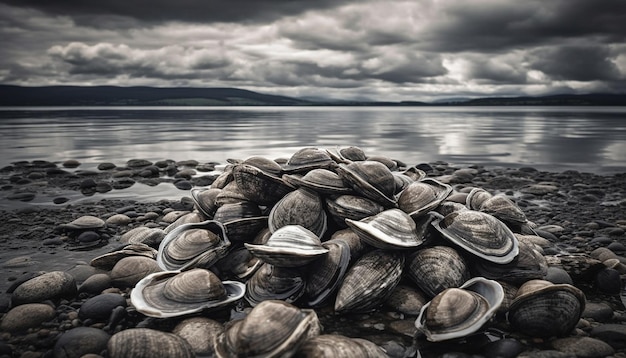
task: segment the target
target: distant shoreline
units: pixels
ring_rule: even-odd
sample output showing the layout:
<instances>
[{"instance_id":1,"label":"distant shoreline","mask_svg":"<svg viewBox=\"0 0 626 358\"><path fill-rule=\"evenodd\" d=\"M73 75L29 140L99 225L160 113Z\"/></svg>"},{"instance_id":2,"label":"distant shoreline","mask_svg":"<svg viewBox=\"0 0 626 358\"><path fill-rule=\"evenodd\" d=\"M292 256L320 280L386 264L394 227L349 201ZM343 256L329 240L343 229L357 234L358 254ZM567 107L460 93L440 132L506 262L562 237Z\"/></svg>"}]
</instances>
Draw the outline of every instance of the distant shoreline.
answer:
<instances>
[{"instance_id":1,"label":"distant shoreline","mask_svg":"<svg viewBox=\"0 0 626 358\"><path fill-rule=\"evenodd\" d=\"M433 102L411 101L352 101L336 100L331 98L312 100L308 99L264 94L237 88L168 88L146 87L86 86L60 86L28 87L8 85L0 85L0 107L34 107L57 106L80 107L131 107L135 106L148 107L166 106L171 107L232 107L275 106L288 107L292 106L327 107L424 107L488 106L626 106L626 94L605 94L601 93L585 94L562 94L534 97L527 96L519 97L487 97L483 98L439 100Z\"/></svg>"}]
</instances>

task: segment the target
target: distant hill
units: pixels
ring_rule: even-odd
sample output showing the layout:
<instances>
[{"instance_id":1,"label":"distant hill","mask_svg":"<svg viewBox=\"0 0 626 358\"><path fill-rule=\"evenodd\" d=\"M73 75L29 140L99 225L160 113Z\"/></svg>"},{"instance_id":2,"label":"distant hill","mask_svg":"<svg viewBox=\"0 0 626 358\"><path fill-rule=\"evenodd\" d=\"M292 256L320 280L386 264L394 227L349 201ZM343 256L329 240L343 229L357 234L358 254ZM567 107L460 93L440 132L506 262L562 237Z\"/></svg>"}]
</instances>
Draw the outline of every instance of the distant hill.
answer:
<instances>
[{"instance_id":1,"label":"distant hill","mask_svg":"<svg viewBox=\"0 0 626 358\"><path fill-rule=\"evenodd\" d=\"M322 97L297 98L264 94L236 88L170 88L148 87L86 86L62 86L28 87L8 85L0 85L0 106L492 106L555 105L626 106L626 94L557 95L538 97L498 97L471 99L453 98L429 103L409 100L398 102L388 102L371 100L338 100Z\"/></svg>"},{"instance_id":2,"label":"distant hill","mask_svg":"<svg viewBox=\"0 0 626 358\"><path fill-rule=\"evenodd\" d=\"M69 86L28 87L5 85L0 85L0 106L249 106L253 105L276 106L309 105L310 101L282 96L269 95L241 89L231 88L171 88L137 87L95 86L93 87Z\"/></svg>"}]
</instances>

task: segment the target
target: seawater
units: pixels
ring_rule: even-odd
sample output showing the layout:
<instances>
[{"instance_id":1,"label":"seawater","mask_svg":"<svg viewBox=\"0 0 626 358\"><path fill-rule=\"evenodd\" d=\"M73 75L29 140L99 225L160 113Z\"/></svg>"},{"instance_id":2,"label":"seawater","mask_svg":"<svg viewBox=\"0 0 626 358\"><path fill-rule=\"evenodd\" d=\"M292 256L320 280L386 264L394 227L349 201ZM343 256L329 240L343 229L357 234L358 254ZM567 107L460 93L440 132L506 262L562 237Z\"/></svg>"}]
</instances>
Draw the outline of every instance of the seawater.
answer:
<instances>
[{"instance_id":1,"label":"seawater","mask_svg":"<svg viewBox=\"0 0 626 358\"><path fill-rule=\"evenodd\" d=\"M130 158L212 161L223 163L229 158L244 159L255 154L271 158L287 158L301 147L312 146L332 149L338 146L359 146L368 154L386 155L411 165L439 160L461 166L475 164L490 167L509 167L530 166L551 171L575 170L605 174L624 172L626 168L626 107L80 107L8 108L0 108L1 157L0 167L16 161L38 159L59 162L69 159L77 159L83 163L81 169L95 168L100 162L112 162L121 166Z\"/></svg>"}]
</instances>

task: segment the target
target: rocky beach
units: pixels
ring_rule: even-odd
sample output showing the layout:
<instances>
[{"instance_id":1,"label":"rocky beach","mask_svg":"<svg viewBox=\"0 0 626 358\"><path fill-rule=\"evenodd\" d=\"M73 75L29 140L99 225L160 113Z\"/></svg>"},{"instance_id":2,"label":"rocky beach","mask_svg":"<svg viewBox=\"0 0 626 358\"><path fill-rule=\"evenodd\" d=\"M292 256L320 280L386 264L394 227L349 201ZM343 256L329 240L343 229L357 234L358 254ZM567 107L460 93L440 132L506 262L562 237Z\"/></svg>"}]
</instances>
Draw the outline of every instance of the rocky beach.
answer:
<instances>
[{"instance_id":1,"label":"rocky beach","mask_svg":"<svg viewBox=\"0 0 626 358\"><path fill-rule=\"evenodd\" d=\"M223 306L165 318L152 317L137 309L130 294L141 279L160 270L155 255L164 236L187 214L210 220L209 214L202 212L191 190L212 187L223 189L231 179L224 179L233 166L247 165L244 157L228 163L165 160L157 162L135 159L122 163L101 163L95 169L82 170L80 162L71 159L58 163L43 161L18 162L0 169L1 196L3 200L0 263L2 268L0 306L0 357L92 357L151 356L168 351L177 356L245 356L238 348L244 347L241 321L260 315L260 309L277 309L247 296ZM346 337L347 352L362 349L372 356L409 357L468 356L535 357L626 357L626 315L624 285L626 281L626 173L599 175L579 171L547 172L528 167L510 168L461 167L443 162L405 163L369 152L366 161L381 163L392 173L410 178L393 192L393 204L381 204L389 209L410 183L432 178L452 190L431 211L457 210L452 203L465 206L472 189L482 189L490 196L505 196L523 212L528 222L525 229L511 229L520 242L538 255L531 263L546 262L528 277L505 278L517 266L505 266L503 278L487 277L505 288L505 302L480 328L445 341L430 340L415 324L423 306L439 293L425 294L409 273L412 254L425 247L448 245L428 221L418 248L386 251L402 252L397 278L386 292L371 301L372 309L338 312L332 301L312 308L305 295L268 300L286 302L279 312L314 313L315 321L297 340L294 336L301 328L289 329L281 344L293 346L280 354L300 356L321 355L314 347L341 345L327 336ZM571 330L554 334L535 334L515 326L507 309L524 282L536 279L573 287L585 295ZM137 185L167 187L167 199L153 200L116 199L114 192L131 189ZM229 273L224 254L207 268L222 280L250 281ZM117 273L116 264L129 257L142 257L155 262L147 266L132 266L131 273ZM329 218L328 229L318 235L322 242L329 241L336 232L349 229ZM94 259L126 249L128 244L146 245L143 254L135 247L104 264ZM298 174L286 170L294 157L271 159L282 169L275 177ZM328 168L342 167L358 161L337 154ZM140 243L129 238L140 230L156 230L163 235L145 235ZM275 202L258 205L265 219ZM477 261L471 253L462 252L463 261ZM250 244L258 236L255 232L243 240ZM471 277L481 276L473 266L469 270ZM375 244L363 252L379 251ZM172 199L172 192L181 194L179 199ZM387 279L381 276L373 287ZM235 231L227 228L225 237ZM298 185L287 184L294 191ZM558 305L549 309L560 311Z\"/></svg>"}]
</instances>

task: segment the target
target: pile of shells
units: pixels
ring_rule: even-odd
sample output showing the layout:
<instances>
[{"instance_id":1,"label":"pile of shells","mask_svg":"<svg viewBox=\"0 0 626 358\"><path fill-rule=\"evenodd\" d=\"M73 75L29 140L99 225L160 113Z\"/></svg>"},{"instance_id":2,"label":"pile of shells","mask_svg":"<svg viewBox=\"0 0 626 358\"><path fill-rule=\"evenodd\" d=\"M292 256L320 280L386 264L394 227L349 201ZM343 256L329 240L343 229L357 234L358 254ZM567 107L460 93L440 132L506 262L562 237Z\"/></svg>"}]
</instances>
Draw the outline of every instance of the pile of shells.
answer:
<instances>
[{"instance_id":1,"label":"pile of shells","mask_svg":"<svg viewBox=\"0 0 626 358\"><path fill-rule=\"evenodd\" d=\"M429 176L425 171L380 155L369 156L357 147L340 147L333 150L310 147L295 152L287 161L277 161L259 157L230 161L210 187L190 190L196 209L181 215L165 229L135 228L124 235L125 248L93 259L92 265L106 268L126 286L131 287L130 304L144 316L165 319L188 316L201 316L206 312L223 311L232 318L224 325L205 334L203 349L195 349L179 336L144 328L127 329L112 336L107 345L111 356L132 356L142 346L131 342L151 342L153 351L140 353L146 355L170 352L178 356L215 355L222 357L251 356L387 356L385 349L365 338L353 338L326 331L317 316L322 310L339 318L378 311L384 305L414 320L413 338L416 347L433 342L461 339L492 328L533 338L568 336L575 328L587 302L582 291L571 284L550 282L547 276L548 266L559 266L558 258L547 259L540 244L544 241L514 202L504 195L494 195L478 187L456 192L450 185Z\"/></svg>"}]
</instances>

